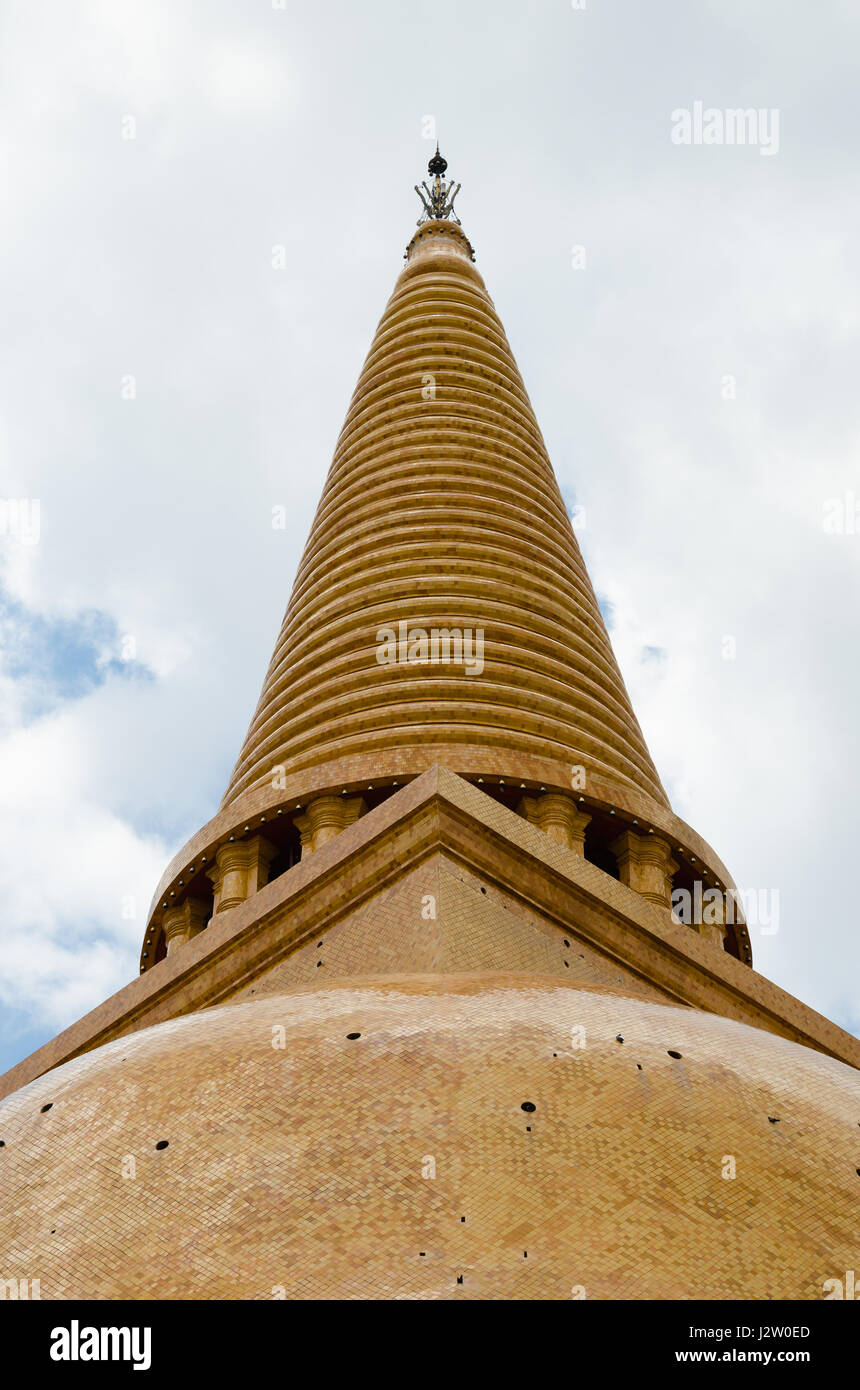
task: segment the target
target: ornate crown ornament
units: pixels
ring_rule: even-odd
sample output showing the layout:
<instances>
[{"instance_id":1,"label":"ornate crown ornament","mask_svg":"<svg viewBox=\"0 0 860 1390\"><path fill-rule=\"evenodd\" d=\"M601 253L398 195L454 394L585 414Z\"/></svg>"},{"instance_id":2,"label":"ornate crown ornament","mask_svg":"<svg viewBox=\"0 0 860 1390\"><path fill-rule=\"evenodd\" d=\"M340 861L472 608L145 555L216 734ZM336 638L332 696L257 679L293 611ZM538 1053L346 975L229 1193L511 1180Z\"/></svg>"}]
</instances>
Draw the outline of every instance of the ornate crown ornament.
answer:
<instances>
[{"instance_id":1,"label":"ornate crown ornament","mask_svg":"<svg viewBox=\"0 0 860 1390\"><path fill-rule=\"evenodd\" d=\"M447 162L441 155L437 144L436 151L428 164L428 173L431 177L431 187L423 180L420 187L416 185L415 190L421 200L424 211L418 221L418 227L428 220L449 219L459 226L461 222L453 210L454 201L461 186L458 182L455 187L452 181L445 183L443 176L447 168Z\"/></svg>"}]
</instances>

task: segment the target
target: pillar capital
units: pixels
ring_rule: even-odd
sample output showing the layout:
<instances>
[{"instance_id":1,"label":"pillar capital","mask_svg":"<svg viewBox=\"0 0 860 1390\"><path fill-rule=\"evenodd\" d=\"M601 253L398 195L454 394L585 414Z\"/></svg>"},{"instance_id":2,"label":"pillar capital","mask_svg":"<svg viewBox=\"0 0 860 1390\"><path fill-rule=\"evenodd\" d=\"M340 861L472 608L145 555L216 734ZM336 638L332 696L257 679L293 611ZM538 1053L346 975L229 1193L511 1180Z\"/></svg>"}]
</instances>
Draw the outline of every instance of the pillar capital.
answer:
<instances>
[{"instance_id":1,"label":"pillar capital","mask_svg":"<svg viewBox=\"0 0 860 1390\"><path fill-rule=\"evenodd\" d=\"M620 881L641 894L645 898L659 906L671 909L672 879L679 866L672 856L669 842L655 833L642 834L628 828L620 833L610 845L610 849L617 857Z\"/></svg>"},{"instance_id":2,"label":"pillar capital","mask_svg":"<svg viewBox=\"0 0 860 1390\"><path fill-rule=\"evenodd\" d=\"M180 904L169 909L164 913L163 928L168 955L177 947L198 934L207 924L210 917L209 905L200 899L188 897Z\"/></svg>"},{"instance_id":3,"label":"pillar capital","mask_svg":"<svg viewBox=\"0 0 860 1390\"><path fill-rule=\"evenodd\" d=\"M246 900L267 883L269 866L277 851L275 846L263 836L257 835L238 841L228 842L220 846L216 855L216 863L206 872L214 887L214 913L225 911Z\"/></svg>"},{"instance_id":4,"label":"pillar capital","mask_svg":"<svg viewBox=\"0 0 860 1390\"><path fill-rule=\"evenodd\" d=\"M301 836L302 858L334 838L344 829L355 822L366 811L366 802L359 796L325 795L312 799L302 814L294 816L293 821Z\"/></svg>"},{"instance_id":5,"label":"pillar capital","mask_svg":"<svg viewBox=\"0 0 860 1390\"><path fill-rule=\"evenodd\" d=\"M579 808L571 796L561 793L549 792L532 796L523 796L518 807L519 813L554 840L580 855L584 855L585 830L591 819L591 815Z\"/></svg>"}]
</instances>

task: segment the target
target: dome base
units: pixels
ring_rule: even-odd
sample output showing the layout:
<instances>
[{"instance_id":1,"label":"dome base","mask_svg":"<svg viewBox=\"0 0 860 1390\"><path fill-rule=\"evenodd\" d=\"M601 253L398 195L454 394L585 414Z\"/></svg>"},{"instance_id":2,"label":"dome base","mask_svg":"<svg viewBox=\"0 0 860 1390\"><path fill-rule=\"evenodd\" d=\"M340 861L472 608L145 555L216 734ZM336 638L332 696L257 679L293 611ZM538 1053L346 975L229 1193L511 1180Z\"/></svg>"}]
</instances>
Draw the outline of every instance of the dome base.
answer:
<instances>
[{"instance_id":1,"label":"dome base","mask_svg":"<svg viewBox=\"0 0 860 1390\"><path fill-rule=\"evenodd\" d=\"M860 1080L852 1067L778 1037L713 1015L560 984L539 976L465 975L358 979L195 1013L115 1041L45 1075L0 1105L5 1214L0 1242L5 1277L40 1277L42 1298L219 1299L324 1298L347 1299L815 1299L856 1260L857 1136Z\"/></svg>"}]
</instances>

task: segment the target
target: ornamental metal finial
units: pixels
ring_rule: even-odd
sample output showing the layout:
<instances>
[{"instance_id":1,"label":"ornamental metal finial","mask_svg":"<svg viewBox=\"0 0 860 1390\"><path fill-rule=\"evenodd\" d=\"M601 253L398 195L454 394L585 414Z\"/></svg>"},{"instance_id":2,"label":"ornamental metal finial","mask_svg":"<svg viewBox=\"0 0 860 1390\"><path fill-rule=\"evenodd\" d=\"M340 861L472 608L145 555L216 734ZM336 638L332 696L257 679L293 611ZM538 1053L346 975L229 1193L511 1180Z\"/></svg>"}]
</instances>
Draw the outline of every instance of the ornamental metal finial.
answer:
<instances>
[{"instance_id":1,"label":"ornamental metal finial","mask_svg":"<svg viewBox=\"0 0 860 1390\"><path fill-rule=\"evenodd\" d=\"M420 187L416 185L415 190L422 202L424 210L416 225L421 225L426 221L438 219L450 219L459 226L461 222L453 210L454 200L461 187L459 183L455 186L452 181L446 183L442 177L447 169L447 161L441 156L437 142L436 152L428 164L428 172L431 177L431 187L423 180Z\"/></svg>"}]
</instances>

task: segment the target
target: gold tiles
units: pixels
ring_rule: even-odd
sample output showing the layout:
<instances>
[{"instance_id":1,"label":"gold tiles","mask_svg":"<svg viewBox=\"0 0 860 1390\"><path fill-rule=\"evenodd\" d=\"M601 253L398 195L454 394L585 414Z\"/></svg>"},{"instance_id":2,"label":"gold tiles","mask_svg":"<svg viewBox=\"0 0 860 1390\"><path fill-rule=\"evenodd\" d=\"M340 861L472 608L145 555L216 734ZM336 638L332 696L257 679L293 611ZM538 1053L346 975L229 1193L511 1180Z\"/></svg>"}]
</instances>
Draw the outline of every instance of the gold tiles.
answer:
<instances>
[{"instance_id":1,"label":"gold tiles","mask_svg":"<svg viewBox=\"0 0 860 1390\"><path fill-rule=\"evenodd\" d=\"M821 1299L825 1281L855 1267L860 1154L860 1079L853 1068L787 1041L712 1015L549 982L541 976L472 975L351 982L343 987L308 988L191 1015L118 1041L44 1076L0 1105L0 1167L4 1196L0 1244L3 1277L40 1278L42 1298L310 1298L551 1299L588 1298Z\"/></svg>"}]
</instances>

